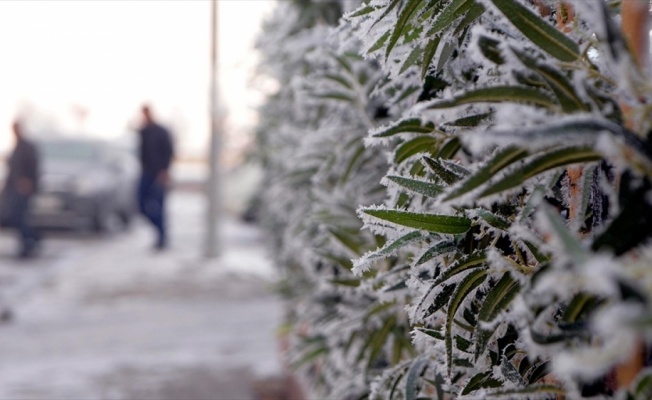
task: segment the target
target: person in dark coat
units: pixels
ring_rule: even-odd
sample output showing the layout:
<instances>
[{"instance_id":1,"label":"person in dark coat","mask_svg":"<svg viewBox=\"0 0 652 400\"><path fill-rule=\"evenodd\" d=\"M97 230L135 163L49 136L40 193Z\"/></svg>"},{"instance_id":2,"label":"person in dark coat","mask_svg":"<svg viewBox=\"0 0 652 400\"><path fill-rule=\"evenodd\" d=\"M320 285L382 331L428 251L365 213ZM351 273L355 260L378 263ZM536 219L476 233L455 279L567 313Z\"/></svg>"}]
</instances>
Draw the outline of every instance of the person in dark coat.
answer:
<instances>
[{"instance_id":1,"label":"person in dark coat","mask_svg":"<svg viewBox=\"0 0 652 400\"><path fill-rule=\"evenodd\" d=\"M166 193L170 183L170 167L174 154L174 149L170 133L166 128L155 122L149 105L141 108L143 124L139 130L140 141L139 150L139 155L141 166L141 177L138 190L138 202L141 213L154 225L157 233L157 239L155 243L155 249L161 250L167 247L168 242L165 213L165 201Z\"/></svg>"},{"instance_id":2,"label":"person in dark coat","mask_svg":"<svg viewBox=\"0 0 652 400\"><path fill-rule=\"evenodd\" d=\"M28 215L30 202L38 187L39 175L39 158L37 150L34 144L24 137L23 129L19 121L15 121L12 126L16 141L15 146L8 160L8 173L2 195L3 206L4 219L17 230L20 244L18 255L21 259L32 256L40 239L38 232L30 225Z\"/></svg>"}]
</instances>

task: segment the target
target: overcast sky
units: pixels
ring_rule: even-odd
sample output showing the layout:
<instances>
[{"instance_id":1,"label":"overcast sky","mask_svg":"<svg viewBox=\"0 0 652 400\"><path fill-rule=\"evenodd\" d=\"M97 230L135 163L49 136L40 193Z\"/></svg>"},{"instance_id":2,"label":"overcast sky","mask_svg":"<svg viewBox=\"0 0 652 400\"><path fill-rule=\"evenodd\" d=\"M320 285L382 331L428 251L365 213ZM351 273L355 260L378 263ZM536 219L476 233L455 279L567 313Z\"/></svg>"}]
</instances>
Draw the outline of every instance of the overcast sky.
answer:
<instances>
[{"instance_id":1,"label":"overcast sky","mask_svg":"<svg viewBox=\"0 0 652 400\"><path fill-rule=\"evenodd\" d=\"M0 152L5 153L12 142L9 126L15 114L26 115L34 125L55 125L61 129L83 131L110 138L125 134L135 122L139 105L144 102L150 102L161 119L173 128L182 153L191 156L203 156L208 136L208 95L210 40L210 0L118 1L114 0L74 1L55 0L33 1L4 1L0 2L0 50L3 60L0 64ZM251 109L261 98L256 86L251 84L256 57L252 42L260 27L261 19L273 6L273 0L220 0L219 46L220 50L220 80L224 103L230 112L227 125L230 146L242 145L248 131L255 122L255 114Z\"/></svg>"}]
</instances>

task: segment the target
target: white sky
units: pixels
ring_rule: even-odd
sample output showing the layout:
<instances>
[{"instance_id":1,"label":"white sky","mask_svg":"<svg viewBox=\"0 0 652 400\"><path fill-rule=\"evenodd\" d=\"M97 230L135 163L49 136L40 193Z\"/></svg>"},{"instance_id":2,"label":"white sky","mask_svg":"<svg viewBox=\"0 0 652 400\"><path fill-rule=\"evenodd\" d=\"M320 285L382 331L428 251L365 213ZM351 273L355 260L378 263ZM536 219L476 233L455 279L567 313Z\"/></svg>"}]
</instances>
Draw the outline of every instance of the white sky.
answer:
<instances>
[{"instance_id":1,"label":"white sky","mask_svg":"<svg viewBox=\"0 0 652 400\"><path fill-rule=\"evenodd\" d=\"M210 41L210 0L104 0L82 1L46 0L40 1L2 0L0 7L0 153L5 153L11 144L10 123L16 114L26 114L33 126L52 124L63 130L84 132L109 138L124 135L136 122L140 103L150 102L160 120L169 125L175 133L181 156L201 157L206 155L208 136L208 96ZM252 45L262 19L273 7L273 0L219 0L220 83L224 106L228 109L226 147L242 146L247 140L249 131L255 122L253 108L261 98L261 92L252 86L253 70L257 58ZM76 110L86 110L86 118L81 118Z\"/></svg>"}]
</instances>

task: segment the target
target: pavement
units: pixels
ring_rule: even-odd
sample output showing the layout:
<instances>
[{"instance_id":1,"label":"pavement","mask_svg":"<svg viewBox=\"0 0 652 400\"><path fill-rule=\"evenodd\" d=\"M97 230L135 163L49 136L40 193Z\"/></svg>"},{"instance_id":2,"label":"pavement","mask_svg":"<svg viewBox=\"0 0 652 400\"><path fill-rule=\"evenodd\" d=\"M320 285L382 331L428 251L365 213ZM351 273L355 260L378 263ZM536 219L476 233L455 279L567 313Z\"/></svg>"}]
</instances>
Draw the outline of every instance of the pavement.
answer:
<instances>
[{"instance_id":1,"label":"pavement","mask_svg":"<svg viewBox=\"0 0 652 400\"><path fill-rule=\"evenodd\" d=\"M199 192L178 190L171 193L169 203L171 248L162 252L153 251L154 233L140 218L126 231L118 229L102 235L85 232L55 232L47 234L41 254L36 260L21 261L12 259L15 243L11 232L0 232L0 304L11 310L11 319L0 324L0 400L65 399L159 400L168 399L211 400L270 400L294 398L279 349L278 331L283 318L282 302L274 291L276 272L264 247L259 230L227 214L220 222L223 253L216 259L204 259L205 201Z\"/></svg>"}]
</instances>

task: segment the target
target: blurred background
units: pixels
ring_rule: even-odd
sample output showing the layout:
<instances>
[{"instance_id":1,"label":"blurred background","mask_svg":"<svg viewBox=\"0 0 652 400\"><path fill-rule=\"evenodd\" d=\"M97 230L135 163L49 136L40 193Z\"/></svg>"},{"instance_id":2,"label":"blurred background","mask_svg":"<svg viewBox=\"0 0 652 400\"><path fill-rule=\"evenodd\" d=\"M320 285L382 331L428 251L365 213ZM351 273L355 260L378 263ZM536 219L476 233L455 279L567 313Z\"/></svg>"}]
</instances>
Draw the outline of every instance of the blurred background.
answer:
<instances>
[{"instance_id":1,"label":"blurred background","mask_svg":"<svg viewBox=\"0 0 652 400\"><path fill-rule=\"evenodd\" d=\"M44 231L43 247L35 259L15 260L16 237L12 230L0 229L0 369L0 399L105 398L117 399L150 398L258 399L278 395L287 387L276 338L283 311L272 289L276 277L256 226L242 219L261 176L256 166L246 161L257 119L256 108L276 82L254 72L259 57L253 45L264 19L276 5L273 0L219 1L218 36L218 75L221 116L220 189L223 215L219 219L223 250L217 259L205 259L208 163L210 152L210 103L211 1L138 0L132 1L0 1L0 115L0 182L5 179L7 158L13 148L12 121L20 117L29 137L35 140L43 159L42 188L34 203L35 220ZM132 202L139 169L135 155L141 104L150 104L157 121L171 130L176 150L169 201L170 249L159 253L152 252L153 230L137 213ZM112 212L99 216L65 209L58 193L99 202L118 193Z\"/></svg>"},{"instance_id":2,"label":"blurred background","mask_svg":"<svg viewBox=\"0 0 652 400\"><path fill-rule=\"evenodd\" d=\"M0 50L5 60L0 68L0 155L6 155L12 145L11 122L17 115L25 118L30 132L53 131L130 143L135 140L134 130L139 125L139 107L145 102L151 104L159 120L170 128L175 138L178 164L174 171L181 178L201 178L208 151L209 134L210 22L211 1L134 1L124 2L102 1L85 2L56 0L52 1L1 1L0 6ZM251 131L257 120L255 108L273 81L255 75L254 68L258 58L253 46L263 18L274 6L271 0L220 1L218 27L219 69L221 103L225 116L223 124L223 167L228 170L239 163L243 152L252 141Z\"/></svg>"}]
</instances>

